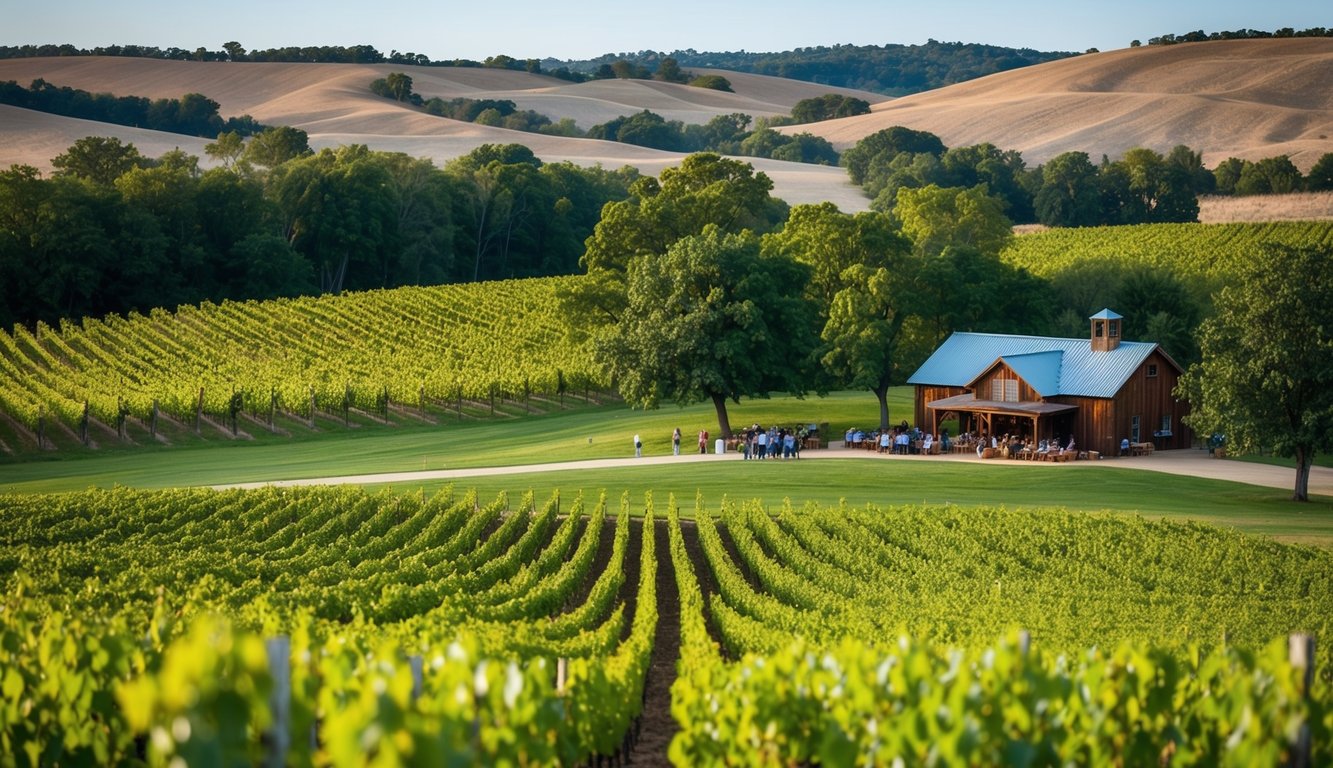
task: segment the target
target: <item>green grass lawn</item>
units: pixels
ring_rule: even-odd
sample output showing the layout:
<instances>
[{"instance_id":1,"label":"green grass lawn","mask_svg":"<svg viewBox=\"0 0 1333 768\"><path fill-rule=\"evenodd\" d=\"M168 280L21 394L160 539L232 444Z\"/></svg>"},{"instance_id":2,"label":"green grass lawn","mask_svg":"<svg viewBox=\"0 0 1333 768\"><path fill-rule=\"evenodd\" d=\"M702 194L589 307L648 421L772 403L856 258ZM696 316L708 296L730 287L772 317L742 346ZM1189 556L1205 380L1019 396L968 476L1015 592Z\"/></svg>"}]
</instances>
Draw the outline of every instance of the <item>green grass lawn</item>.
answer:
<instances>
[{"instance_id":1,"label":"green grass lawn","mask_svg":"<svg viewBox=\"0 0 1333 768\"><path fill-rule=\"evenodd\" d=\"M711 404L645 411L619 406L589 407L521 418L457 422L446 421L438 426L341 428L286 441L218 441L212 444L113 452L105 455L43 456L42 460L0 463L0 492L45 492L81 490L91 486L177 487L414 470L517 465L633 456L632 436L640 434L646 454L669 454L672 429L682 428L684 450L694 450L700 428L716 437L717 421ZM835 438L840 439L849 425L872 427L878 424L878 404L870 392L841 392L825 397L756 399L730 404L729 415L734 429L757 422L767 426L829 422ZM891 394L891 415L897 420L911 417L911 388L901 387Z\"/></svg>"},{"instance_id":2,"label":"green grass lawn","mask_svg":"<svg viewBox=\"0 0 1333 768\"><path fill-rule=\"evenodd\" d=\"M743 460L469 478L453 482L492 495L504 489L516 496L529 489L543 495L559 488L563 495L631 492L638 499L648 490L663 503L674 492L687 513L698 491L712 504L724 496L761 499L772 507L790 498L794 504L938 504L1058 507L1078 511L1104 510L1210 522L1288 540L1333 547L1333 500L1322 498L1304 506L1287 502L1290 491L1108 467L859 460L744 462ZM647 455L668 455L672 428L682 428L685 451L694 450L698 429L716 433L716 420L709 404L644 412L617 406L579 409L517 419L446 423L436 427L338 429L291 441L237 442L0 464L0 493L56 492L117 485L148 488L209 485L429 469L455 469L632 456L632 435L641 434ZM870 393L844 392L825 397L748 400L729 409L732 425L829 423L836 439L851 425L873 427L878 421L877 403ZM891 416L895 421L910 416L910 387L891 392ZM396 489L431 492L447 482L391 484Z\"/></svg>"}]
</instances>

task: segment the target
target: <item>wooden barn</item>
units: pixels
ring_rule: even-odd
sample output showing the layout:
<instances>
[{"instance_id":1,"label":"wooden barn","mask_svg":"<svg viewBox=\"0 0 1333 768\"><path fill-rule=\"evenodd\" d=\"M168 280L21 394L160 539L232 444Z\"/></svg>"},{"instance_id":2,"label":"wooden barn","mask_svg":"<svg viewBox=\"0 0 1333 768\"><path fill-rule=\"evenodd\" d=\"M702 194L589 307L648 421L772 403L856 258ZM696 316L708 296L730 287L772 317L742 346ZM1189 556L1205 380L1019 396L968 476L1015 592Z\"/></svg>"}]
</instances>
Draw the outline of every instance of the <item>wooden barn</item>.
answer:
<instances>
[{"instance_id":1,"label":"wooden barn","mask_svg":"<svg viewBox=\"0 0 1333 768\"><path fill-rule=\"evenodd\" d=\"M1108 309L1091 316L1089 338L1073 339L957 332L951 335L907 381L915 387L915 421L922 428L939 434L941 423L956 416L961 431L1059 440L1064 446L1072 435L1079 449L1117 456L1122 440L1153 445L1158 449L1190 447L1193 437L1182 421L1189 407L1173 393L1183 369L1155 343L1122 341L1122 317Z\"/></svg>"}]
</instances>

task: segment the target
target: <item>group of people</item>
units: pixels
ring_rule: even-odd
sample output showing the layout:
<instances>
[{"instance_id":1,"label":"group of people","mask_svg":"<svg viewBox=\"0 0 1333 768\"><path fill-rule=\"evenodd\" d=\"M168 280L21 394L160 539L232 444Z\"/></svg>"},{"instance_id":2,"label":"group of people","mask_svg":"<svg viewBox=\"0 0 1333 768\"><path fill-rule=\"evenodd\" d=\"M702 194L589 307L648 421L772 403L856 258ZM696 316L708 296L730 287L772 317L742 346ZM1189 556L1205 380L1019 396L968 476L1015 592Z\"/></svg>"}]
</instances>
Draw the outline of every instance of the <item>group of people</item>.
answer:
<instances>
[{"instance_id":1,"label":"group of people","mask_svg":"<svg viewBox=\"0 0 1333 768\"><path fill-rule=\"evenodd\" d=\"M793 429L772 427L766 429L755 423L741 434L740 445L744 460L785 459L800 459L800 451L807 434L805 426Z\"/></svg>"},{"instance_id":2,"label":"group of people","mask_svg":"<svg viewBox=\"0 0 1333 768\"><path fill-rule=\"evenodd\" d=\"M848 447L871 447L880 453L891 453L901 455L927 455L950 450L951 442L947 429L938 436L915 427L909 428L905 420L900 425L884 430L868 431L852 428L846 432L844 444Z\"/></svg>"},{"instance_id":3,"label":"group of people","mask_svg":"<svg viewBox=\"0 0 1333 768\"><path fill-rule=\"evenodd\" d=\"M1077 455L1075 438L1071 433L1065 443L1057 438L1035 440L1031 437L1007 434L998 437L994 436L979 435L974 438L966 433L959 440L969 442L974 441L978 458L986 458L986 449L991 449L991 456L999 456L1003 458L1045 458L1051 456L1071 457Z\"/></svg>"},{"instance_id":4,"label":"group of people","mask_svg":"<svg viewBox=\"0 0 1333 768\"><path fill-rule=\"evenodd\" d=\"M772 458L798 458L802 444L807 435L807 428L801 427L792 429L771 427L766 429L757 424L748 428L740 435L737 447L742 451L746 460ZM683 434L678 426L671 435L673 455L680 456ZM698 432L698 453L708 454L709 432L705 429ZM633 436L633 445L636 457L642 457L643 444L639 433Z\"/></svg>"}]
</instances>

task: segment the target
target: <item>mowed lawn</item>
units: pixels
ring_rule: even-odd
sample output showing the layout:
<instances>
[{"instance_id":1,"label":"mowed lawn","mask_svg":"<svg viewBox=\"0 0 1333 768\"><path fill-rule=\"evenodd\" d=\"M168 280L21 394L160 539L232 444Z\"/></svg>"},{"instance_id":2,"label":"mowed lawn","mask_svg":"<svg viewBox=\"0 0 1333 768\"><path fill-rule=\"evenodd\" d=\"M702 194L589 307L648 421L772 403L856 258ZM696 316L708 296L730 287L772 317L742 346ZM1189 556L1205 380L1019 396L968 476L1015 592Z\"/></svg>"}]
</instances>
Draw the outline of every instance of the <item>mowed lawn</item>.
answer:
<instances>
[{"instance_id":1,"label":"mowed lawn","mask_svg":"<svg viewBox=\"0 0 1333 768\"><path fill-rule=\"evenodd\" d=\"M738 456L720 461L525 473L444 481L387 483L394 491L431 493L447 484L475 488L486 497L505 491L515 500L527 491L596 498L604 489L616 502L628 490L637 505L648 491L662 505L673 493L687 515L699 493L711 507L723 498L757 498L774 510L785 504L853 505L948 504L967 506L1047 507L1084 512L1106 511L1214 523L1293 542L1333 547L1333 499L1321 498L1307 504L1292 504L1289 490L1105 466L894 460L867 458L745 462ZM446 424L428 428L375 428L330 431L313 438L266 444L220 443L215 447L150 449L83 458L0 464L0 493L42 493L119 485L148 488L212 485L421 470L508 466L631 456L634 433L644 438L646 455L669 455L671 429L681 426L685 451L694 451L699 428L717 432L712 407L703 405L646 412L613 405L519 419ZM870 393L845 392L824 398L751 400L730 407L732 426L827 422L838 439L849 425L875 426L878 410ZM890 414L896 422L910 415L910 389L900 388L894 391Z\"/></svg>"}]
</instances>

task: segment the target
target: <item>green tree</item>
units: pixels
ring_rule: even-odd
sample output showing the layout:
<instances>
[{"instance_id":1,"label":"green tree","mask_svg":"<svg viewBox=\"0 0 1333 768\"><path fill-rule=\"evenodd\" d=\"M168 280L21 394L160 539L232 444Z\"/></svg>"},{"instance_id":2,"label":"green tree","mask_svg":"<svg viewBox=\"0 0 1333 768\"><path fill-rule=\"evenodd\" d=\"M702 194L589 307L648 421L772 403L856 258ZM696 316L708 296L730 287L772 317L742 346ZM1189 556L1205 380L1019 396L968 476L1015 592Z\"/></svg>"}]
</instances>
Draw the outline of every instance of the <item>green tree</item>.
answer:
<instances>
[{"instance_id":1,"label":"green tree","mask_svg":"<svg viewBox=\"0 0 1333 768\"><path fill-rule=\"evenodd\" d=\"M1274 194L1284 194L1301 190L1302 178L1299 170L1286 155L1261 159L1256 163L1246 162L1237 181L1235 191L1239 195Z\"/></svg>"},{"instance_id":2,"label":"green tree","mask_svg":"<svg viewBox=\"0 0 1333 768\"><path fill-rule=\"evenodd\" d=\"M147 161L133 144L124 143L119 138L90 136L78 140L67 150L53 159L51 164L57 169L55 174L85 179L100 185L109 186L123 174L134 168L147 165Z\"/></svg>"},{"instance_id":3,"label":"green tree","mask_svg":"<svg viewBox=\"0 0 1333 768\"><path fill-rule=\"evenodd\" d=\"M230 131L219 134L216 140L205 145L204 150L206 155L220 163L225 170L235 168L245 149L244 141L239 132Z\"/></svg>"},{"instance_id":4,"label":"green tree","mask_svg":"<svg viewBox=\"0 0 1333 768\"><path fill-rule=\"evenodd\" d=\"M1333 311L1333 252L1326 247L1293 248L1273 245L1258 253L1240 278L1215 296L1216 314L1202 323L1199 336L1202 360L1190 368L1176 392L1190 400L1192 411L1185 421L1199 433L1223 433L1229 443L1243 453L1267 448L1279 456L1296 459L1296 476L1292 500L1307 501L1310 468L1316 453L1333 450L1333 339L1328 330Z\"/></svg>"},{"instance_id":5,"label":"green tree","mask_svg":"<svg viewBox=\"0 0 1333 768\"><path fill-rule=\"evenodd\" d=\"M263 130L247 143L242 159L247 163L269 169L276 168L288 160L311 155L311 150L308 141L308 135L305 131L287 126L280 126Z\"/></svg>"},{"instance_id":6,"label":"green tree","mask_svg":"<svg viewBox=\"0 0 1333 768\"><path fill-rule=\"evenodd\" d=\"M714 403L721 436L731 437L726 401L739 402L742 397L765 397L772 391L804 392L802 362L808 358L815 345L814 320L811 304L803 297L808 270L788 258L762 256L758 238L748 233L730 234L711 224L702 233L675 241L664 255L638 255L629 262L627 278L627 307L613 333L602 335L593 344L594 356L611 374L627 404L655 409L664 399L684 405L704 400Z\"/></svg>"},{"instance_id":7,"label":"green tree","mask_svg":"<svg viewBox=\"0 0 1333 768\"><path fill-rule=\"evenodd\" d=\"M839 387L869 388L880 401L881 428L888 428L887 390L902 378L897 351L913 306L920 262L912 253L912 244L896 230L888 215L870 211L851 215L840 213L832 203L795 206L781 231L765 236L763 243L765 253L790 257L810 267L811 277L807 292L817 312L822 343L815 353L823 369Z\"/></svg>"},{"instance_id":8,"label":"green tree","mask_svg":"<svg viewBox=\"0 0 1333 768\"><path fill-rule=\"evenodd\" d=\"M927 153L940 157L946 149L942 141L935 135L924 131L918 131L901 126L893 126L870 135L858 141L855 146L843 153L841 162L847 168L853 184L860 185L866 184L872 166L877 161L882 165L887 164L895 156L902 153Z\"/></svg>"},{"instance_id":9,"label":"green tree","mask_svg":"<svg viewBox=\"0 0 1333 768\"><path fill-rule=\"evenodd\" d=\"M681 69L677 60L672 57L665 57L660 64L653 78L661 81L673 83L684 83L688 81L689 75Z\"/></svg>"},{"instance_id":10,"label":"green tree","mask_svg":"<svg viewBox=\"0 0 1333 768\"><path fill-rule=\"evenodd\" d=\"M227 52L229 60L234 61L244 61L246 57L246 50L238 41L230 41L223 44L223 49Z\"/></svg>"},{"instance_id":11,"label":"green tree","mask_svg":"<svg viewBox=\"0 0 1333 768\"><path fill-rule=\"evenodd\" d=\"M1127 180L1126 223L1186 222L1197 221L1198 203L1194 188L1195 182L1190 171L1178 164L1169 164L1159 153L1147 148L1130 149L1117 164L1123 169Z\"/></svg>"},{"instance_id":12,"label":"green tree","mask_svg":"<svg viewBox=\"0 0 1333 768\"><path fill-rule=\"evenodd\" d=\"M1321 156L1312 167L1305 181L1305 188L1309 191L1324 191L1333 190L1333 151Z\"/></svg>"},{"instance_id":13,"label":"green tree","mask_svg":"<svg viewBox=\"0 0 1333 768\"><path fill-rule=\"evenodd\" d=\"M1213 172L1215 180L1215 191L1219 194L1231 195L1235 192L1246 162L1238 158L1231 157L1219 162Z\"/></svg>"},{"instance_id":14,"label":"green tree","mask_svg":"<svg viewBox=\"0 0 1333 768\"><path fill-rule=\"evenodd\" d=\"M1216 177L1203 165L1202 152L1197 152L1184 145L1176 145L1166 157L1165 161L1168 165L1184 172L1185 177L1189 179L1190 188L1197 195L1209 194L1215 190L1217 183Z\"/></svg>"},{"instance_id":15,"label":"green tree","mask_svg":"<svg viewBox=\"0 0 1333 768\"><path fill-rule=\"evenodd\" d=\"M1034 201L1037 221L1048 226L1072 227L1091 226L1101 223L1102 214L1098 183L1098 170L1091 162L1087 154L1082 152L1067 152L1053 158L1042 167L1042 183Z\"/></svg>"},{"instance_id":16,"label":"green tree","mask_svg":"<svg viewBox=\"0 0 1333 768\"><path fill-rule=\"evenodd\" d=\"M1163 270L1141 269L1128 273L1121 282L1112 301L1104 305L1123 309L1125 333L1159 343L1178 362L1185 366L1198 359L1194 336L1203 313L1198 301L1184 282L1169 271Z\"/></svg>"},{"instance_id":17,"label":"green tree","mask_svg":"<svg viewBox=\"0 0 1333 768\"><path fill-rule=\"evenodd\" d=\"M893 215L901 224L903 233L911 239L918 253L928 256L938 254L949 246L974 248L985 254L997 255L1012 236L1012 223L1005 215L1000 201L988 195L984 187L960 188L946 188L930 185L920 189L899 189Z\"/></svg>"},{"instance_id":18,"label":"green tree","mask_svg":"<svg viewBox=\"0 0 1333 768\"><path fill-rule=\"evenodd\" d=\"M384 287L385 261L398 251L397 204L392 179L388 171L364 145L349 145L336 150L324 149L320 153L281 164L270 183L275 200L283 218L283 231L289 243L317 268L320 291L338 293L345 289L357 290Z\"/></svg>"},{"instance_id":19,"label":"green tree","mask_svg":"<svg viewBox=\"0 0 1333 768\"><path fill-rule=\"evenodd\" d=\"M733 92L732 86L729 80L722 75L705 75L694 78L689 82L689 86L728 92Z\"/></svg>"},{"instance_id":20,"label":"green tree","mask_svg":"<svg viewBox=\"0 0 1333 768\"><path fill-rule=\"evenodd\" d=\"M625 273L630 260L638 255L663 255L677 240L701 233L706 225L715 225L724 233L737 233L746 230L762 234L784 219L787 212L785 204L771 196L772 182L764 173L757 173L750 164L709 153L688 155L678 167L664 169L659 178L642 177L631 186L629 199L607 204L589 240L581 262L589 276L564 296L568 314L588 329L619 321L626 305Z\"/></svg>"},{"instance_id":21,"label":"green tree","mask_svg":"<svg viewBox=\"0 0 1333 768\"><path fill-rule=\"evenodd\" d=\"M397 100L401 102L410 101L414 95L412 90L413 84L412 78L407 74L399 72L394 72L387 75L385 79L389 93Z\"/></svg>"}]
</instances>

